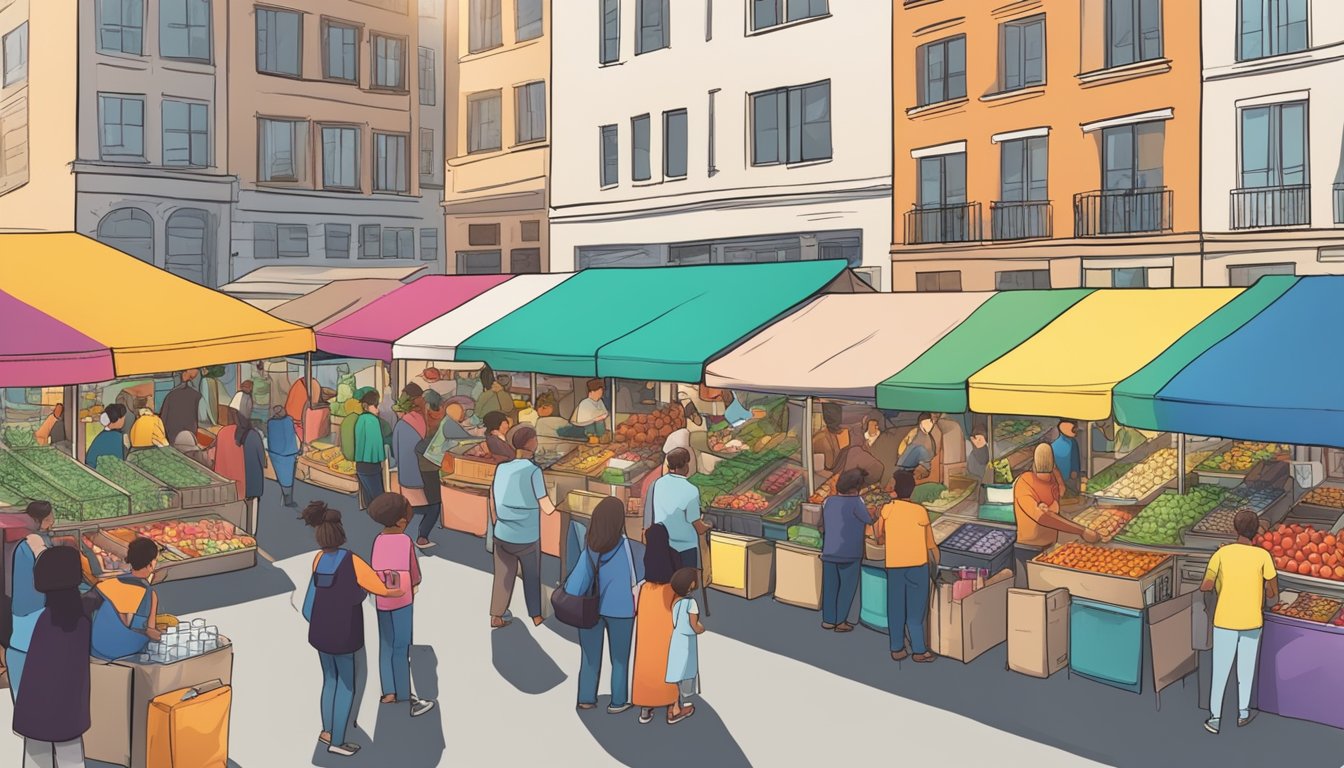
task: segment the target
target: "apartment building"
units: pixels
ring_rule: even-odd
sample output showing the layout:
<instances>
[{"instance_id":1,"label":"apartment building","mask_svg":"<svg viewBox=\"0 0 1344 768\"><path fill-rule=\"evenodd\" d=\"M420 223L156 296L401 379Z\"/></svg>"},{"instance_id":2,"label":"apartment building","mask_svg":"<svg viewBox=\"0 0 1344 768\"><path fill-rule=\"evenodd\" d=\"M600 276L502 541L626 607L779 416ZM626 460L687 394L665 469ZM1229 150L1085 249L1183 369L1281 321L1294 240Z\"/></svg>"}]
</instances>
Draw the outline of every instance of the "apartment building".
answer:
<instances>
[{"instance_id":1,"label":"apartment building","mask_svg":"<svg viewBox=\"0 0 1344 768\"><path fill-rule=\"evenodd\" d=\"M551 3L546 0L455 0L448 5L456 7L456 23L448 26L448 50L454 51L447 71L448 92L455 101L446 143L448 157L444 206L445 230L450 244L447 271L462 274L547 272L552 266L548 251L547 213L550 152ZM585 14L569 7L567 16Z\"/></svg>"},{"instance_id":2,"label":"apartment building","mask_svg":"<svg viewBox=\"0 0 1344 768\"><path fill-rule=\"evenodd\" d=\"M449 3L445 0L418 0L417 97L419 108L418 150L415 161L420 180L422 217L426 223L420 234L420 256L427 262L432 251L435 264L431 271L444 272L443 256L446 242L438 222L442 219L445 179L446 117L450 100L445 89L445 61L448 56L447 36L449 22L456 26L456 14L450 19L448 15Z\"/></svg>"},{"instance_id":3,"label":"apartment building","mask_svg":"<svg viewBox=\"0 0 1344 768\"><path fill-rule=\"evenodd\" d=\"M891 223L891 101L884 74L891 66L891 3L765 0L697 3L662 0L603 0L579 5L554 20L554 109L551 185L551 262L554 269L846 258L879 288L889 287Z\"/></svg>"},{"instance_id":4,"label":"apartment building","mask_svg":"<svg viewBox=\"0 0 1344 768\"><path fill-rule=\"evenodd\" d=\"M1200 5L1184 0L908 0L894 8L893 104L895 109L893 287L900 291L978 290L1089 286L1148 287L1201 284L1200 188Z\"/></svg>"},{"instance_id":5,"label":"apartment building","mask_svg":"<svg viewBox=\"0 0 1344 768\"><path fill-rule=\"evenodd\" d=\"M1344 17L1333 4L1303 0L1239 0L1234 4L1205 0L1203 36L1204 68L1203 202L1205 238L1204 282L1210 285L1248 285L1265 274L1312 274L1340 272L1344 263L1344 105L1337 96L1344 76Z\"/></svg>"}]
</instances>

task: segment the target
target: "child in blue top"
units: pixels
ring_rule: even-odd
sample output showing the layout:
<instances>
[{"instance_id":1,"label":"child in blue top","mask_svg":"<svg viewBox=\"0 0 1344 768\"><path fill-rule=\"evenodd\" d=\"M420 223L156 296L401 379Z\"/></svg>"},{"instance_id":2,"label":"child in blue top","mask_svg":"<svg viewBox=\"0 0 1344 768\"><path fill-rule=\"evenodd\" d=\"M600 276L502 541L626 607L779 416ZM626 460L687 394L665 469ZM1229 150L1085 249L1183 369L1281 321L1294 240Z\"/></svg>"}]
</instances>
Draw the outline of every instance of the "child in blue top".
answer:
<instances>
[{"instance_id":1,"label":"child in blue top","mask_svg":"<svg viewBox=\"0 0 1344 768\"><path fill-rule=\"evenodd\" d=\"M678 597L673 606L673 627L665 682L678 684L683 697L698 692L698 635L706 631L699 618L698 607L691 595L697 584L697 572L695 568L681 568L672 575L671 582L672 589ZM673 725L693 715L694 705L678 703L669 708L668 724Z\"/></svg>"}]
</instances>

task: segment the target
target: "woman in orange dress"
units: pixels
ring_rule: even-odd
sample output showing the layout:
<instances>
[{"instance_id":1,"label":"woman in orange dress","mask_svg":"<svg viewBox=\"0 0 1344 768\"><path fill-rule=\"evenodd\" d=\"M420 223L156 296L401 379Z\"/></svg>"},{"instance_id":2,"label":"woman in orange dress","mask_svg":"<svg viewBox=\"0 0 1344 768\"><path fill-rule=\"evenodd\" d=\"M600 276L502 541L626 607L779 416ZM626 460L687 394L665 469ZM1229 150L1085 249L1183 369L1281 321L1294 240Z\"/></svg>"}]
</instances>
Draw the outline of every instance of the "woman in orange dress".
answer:
<instances>
[{"instance_id":1,"label":"woman in orange dress","mask_svg":"<svg viewBox=\"0 0 1344 768\"><path fill-rule=\"evenodd\" d=\"M246 471L243 448L236 442L236 433L239 416L236 411L230 410L230 423L222 428L216 436L214 447L215 452L213 470L217 474L236 483L238 499L246 499Z\"/></svg>"},{"instance_id":2,"label":"woman in orange dress","mask_svg":"<svg viewBox=\"0 0 1344 768\"><path fill-rule=\"evenodd\" d=\"M631 703L641 708L639 720L643 725L652 721L654 708L675 706L679 699L678 685L665 682L673 625L672 606L677 597L670 586L671 575L681 567L679 554L671 548L666 528L660 523L647 528L645 535L645 580L640 590L636 623L636 638Z\"/></svg>"}]
</instances>

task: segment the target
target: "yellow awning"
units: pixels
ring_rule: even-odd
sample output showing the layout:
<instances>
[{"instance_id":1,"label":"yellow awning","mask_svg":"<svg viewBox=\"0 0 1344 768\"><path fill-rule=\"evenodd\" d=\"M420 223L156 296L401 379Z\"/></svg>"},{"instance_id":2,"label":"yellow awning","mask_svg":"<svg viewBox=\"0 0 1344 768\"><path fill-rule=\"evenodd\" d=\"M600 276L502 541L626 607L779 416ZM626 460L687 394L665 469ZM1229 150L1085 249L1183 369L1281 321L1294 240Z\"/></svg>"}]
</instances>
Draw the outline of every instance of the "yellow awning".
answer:
<instances>
[{"instance_id":1,"label":"yellow awning","mask_svg":"<svg viewBox=\"0 0 1344 768\"><path fill-rule=\"evenodd\" d=\"M969 381L969 401L971 410L982 413L1066 417L1099 421L1111 416L1113 387L1162 354L1173 343L1241 292L1238 288L1189 288L1185 289L1103 289L1090 294L1022 344L973 375Z\"/></svg>"},{"instance_id":2,"label":"yellow awning","mask_svg":"<svg viewBox=\"0 0 1344 768\"><path fill-rule=\"evenodd\" d=\"M116 376L140 375L304 353L315 349L312 330L281 321L234 298L186 280L76 233L0 234L0 290L79 331L112 349Z\"/></svg>"}]
</instances>

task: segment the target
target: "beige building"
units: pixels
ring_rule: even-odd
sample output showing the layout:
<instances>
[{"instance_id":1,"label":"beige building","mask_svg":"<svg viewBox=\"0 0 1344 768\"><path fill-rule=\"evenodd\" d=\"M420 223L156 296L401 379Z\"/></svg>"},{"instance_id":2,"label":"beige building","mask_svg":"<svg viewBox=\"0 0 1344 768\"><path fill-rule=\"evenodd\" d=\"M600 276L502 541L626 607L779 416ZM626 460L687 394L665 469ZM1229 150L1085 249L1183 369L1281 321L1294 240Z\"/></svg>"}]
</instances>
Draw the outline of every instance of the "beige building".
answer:
<instances>
[{"instance_id":1,"label":"beige building","mask_svg":"<svg viewBox=\"0 0 1344 768\"><path fill-rule=\"evenodd\" d=\"M549 150L550 3L545 0L454 0L456 24L448 24L447 46L455 51L446 74L446 93L457 95L446 143L448 159L444 208L449 249L448 271L459 273L541 272L549 269L547 221Z\"/></svg>"}]
</instances>

